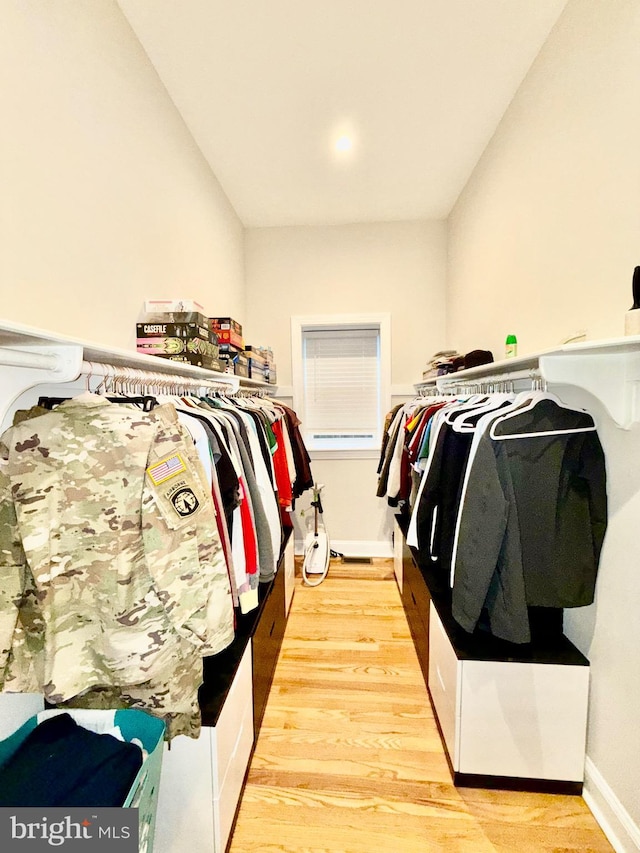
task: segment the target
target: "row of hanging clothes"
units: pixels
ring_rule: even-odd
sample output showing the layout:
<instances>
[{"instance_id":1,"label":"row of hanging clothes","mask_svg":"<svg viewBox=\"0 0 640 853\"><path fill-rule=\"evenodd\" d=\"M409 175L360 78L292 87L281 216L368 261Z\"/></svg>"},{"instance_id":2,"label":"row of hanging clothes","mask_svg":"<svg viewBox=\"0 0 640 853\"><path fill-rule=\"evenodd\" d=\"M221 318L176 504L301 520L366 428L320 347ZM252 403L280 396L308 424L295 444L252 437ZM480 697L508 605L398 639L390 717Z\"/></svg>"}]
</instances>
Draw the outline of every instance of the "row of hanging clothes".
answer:
<instances>
[{"instance_id":1,"label":"row of hanging clothes","mask_svg":"<svg viewBox=\"0 0 640 853\"><path fill-rule=\"evenodd\" d=\"M593 418L588 412L567 406L532 380L530 389L515 394L508 383L475 393L465 391L447 397L436 392L395 407L388 415L378 470L378 494L405 516L408 523L407 543L418 551L420 561L451 591L451 611L457 623L470 634L478 629L512 643L531 643L533 628L552 624L562 626L562 609L587 605L593 601L599 561L607 524L606 464Z\"/></svg>"},{"instance_id":2,"label":"row of hanging clothes","mask_svg":"<svg viewBox=\"0 0 640 853\"><path fill-rule=\"evenodd\" d=\"M128 372L120 385L115 378L69 399L41 397L36 406L15 412L12 426L0 437L0 686L6 692L41 692L50 706L78 708L140 708L165 719L168 739L180 733L197 738L200 729L199 688L202 682L203 658L222 651L234 640L236 616L258 606L258 583L274 578L295 498L313 485L309 462L294 411L276 401L256 396L229 396L214 391L163 384L161 390L132 388Z\"/></svg>"}]
</instances>

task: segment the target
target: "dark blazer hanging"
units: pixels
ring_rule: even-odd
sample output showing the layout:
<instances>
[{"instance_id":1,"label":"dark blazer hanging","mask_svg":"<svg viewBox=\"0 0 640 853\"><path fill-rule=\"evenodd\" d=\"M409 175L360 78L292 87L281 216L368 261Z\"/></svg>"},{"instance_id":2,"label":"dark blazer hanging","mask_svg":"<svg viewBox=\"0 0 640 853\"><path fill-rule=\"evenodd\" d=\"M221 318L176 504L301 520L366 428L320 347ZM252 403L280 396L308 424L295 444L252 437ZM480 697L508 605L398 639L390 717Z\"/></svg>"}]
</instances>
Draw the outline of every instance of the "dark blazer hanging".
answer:
<instances>
[{"instance_id":1,"label":"dark blazer hanging","mask_svg":"<svg viewBox=\"0 0 640 853\"><path fill-rule=\"evenodd\" d=\"M454 559L453 616L466 631L473 631L484 607L488 614L492 634L515 643L530 642L527 605L564 608L587 605L593 601L597 570L607 522L606 470L603 450L589 414L562 407L551 399L543 399L530 409L509 416L495 427L495 438L487 431L482 437L472 461L460 517L457 547Z\"/></svg>"}]
</instances>

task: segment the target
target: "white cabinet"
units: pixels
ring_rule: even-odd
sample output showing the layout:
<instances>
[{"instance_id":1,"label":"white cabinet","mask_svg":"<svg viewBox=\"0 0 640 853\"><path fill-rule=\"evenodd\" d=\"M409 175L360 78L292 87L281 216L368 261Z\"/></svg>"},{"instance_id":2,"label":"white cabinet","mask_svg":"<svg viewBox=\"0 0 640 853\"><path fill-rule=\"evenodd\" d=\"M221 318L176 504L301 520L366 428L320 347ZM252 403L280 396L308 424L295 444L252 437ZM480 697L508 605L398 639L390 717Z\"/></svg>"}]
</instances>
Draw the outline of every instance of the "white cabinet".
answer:
<instances>
[{"instance_id":1,"label":"white cabinet","mask_svg":"<svg viewBox=\"0 0 640 853\"><path fill-rule=\"evenodd\" d=\"M202 727L200 738L196 740L180 737L173 741L170 748L165 748L160 787L154 849L156 853L224 853L229 838L253 746L252 652L248 643L215 727Z\"/></svg>"},{"instance_id":2,"label":"white cabinet","mask_svg":"<svg viewBox=\"0 0 640 853\"><path fill-rule=\"evenodd\" d=\"M283 561L285 574L284 578L285 600L285 616L288 616L292 601L295 589L295 565L294 542L293 536L291 536L285 548Z\"/></svg>"},{"instance_id":3,"label":"white cabinet","mask_svg":"<svg viewBox=\"0 0 640 853\"><path fill-rule=\"evenodd\" d=\"M30 718L44 710L44 698L42 694L3 693L1 697L0 730L0 740L7 738L12 734Z\"/></svg>"},{"instance_id":4,"label":"white cabinet","mask_svg":"<svg viewBox=\"0 0 640 853\"><path fill-rule=\"evenodd\" d=\"M248 768L254 741L251 647L249 642L216 726L212 730L211 747L213 779L214 835L214 851L222 853L226 848L242 791L245 776Z\"/></svg>"},{"instance_id":5,"label":"white cabinet","mask_svg":"<svg viewBox=\"0 0 640 853\"><path fill-rule=\"evenodd\" d=\"M459 683L462 673L462 667L450 642L434 607L431 602L429 624L429 648L428 685L446 747L455 770L456 768L457 751L456 743L459 726L461 692Z\"/></svg>"},{"instance_id":6,"label":"white cabinet","mask_svg":"<svg viewBox=\"0 0 640 853\"><path fill-rule=\"evenodd\" d=\"M478 775L574 783L583 783L589 681L589 665L529 661L462 659L458 657L433 603L431 603L429 638L429 689L457 783L465 784L465 777Z\"/></svg>"}]
</instances>

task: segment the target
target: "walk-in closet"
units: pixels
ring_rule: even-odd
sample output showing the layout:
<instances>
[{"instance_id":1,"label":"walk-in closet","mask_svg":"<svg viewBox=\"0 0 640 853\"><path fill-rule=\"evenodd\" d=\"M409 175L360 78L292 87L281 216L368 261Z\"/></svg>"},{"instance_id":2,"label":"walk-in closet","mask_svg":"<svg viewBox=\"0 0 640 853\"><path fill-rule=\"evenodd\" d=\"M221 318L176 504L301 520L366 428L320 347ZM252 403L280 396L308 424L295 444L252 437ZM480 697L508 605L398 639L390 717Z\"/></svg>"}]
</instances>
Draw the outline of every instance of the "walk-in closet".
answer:
<instances>
[{"instance_id":1,"label":"walk-in closet","mask_svg":"<svg viewBox=\"0 0 640 853\"><path fill-rule=\"evenodd\" d=\"M0 846L106 843L124 853L363 853L367 851L473 853L630 853L640 850L639 516L640 512L640 0L184 0L4 0L0 5L0 653Z\"/></svg>"}]
</instances>

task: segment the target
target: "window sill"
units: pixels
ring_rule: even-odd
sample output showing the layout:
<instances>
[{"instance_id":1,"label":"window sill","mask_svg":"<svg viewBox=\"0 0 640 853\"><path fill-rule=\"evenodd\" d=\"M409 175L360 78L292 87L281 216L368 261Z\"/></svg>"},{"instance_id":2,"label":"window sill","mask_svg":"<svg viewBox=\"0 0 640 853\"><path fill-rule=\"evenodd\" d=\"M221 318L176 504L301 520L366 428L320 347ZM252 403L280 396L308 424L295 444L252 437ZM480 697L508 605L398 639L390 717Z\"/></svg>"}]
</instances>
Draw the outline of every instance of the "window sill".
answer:
<instances>
[{"instance_id":1,"label":"window sill","mask_svg":"<svg viewBox=\"0 0 640 853\"><path fill-rule=\"evenodd\" d=\"M354 459L380 459L380 449L339 449L324 449L308 450L311 460L324 461Z\"/></svg>"}]
</instances>

